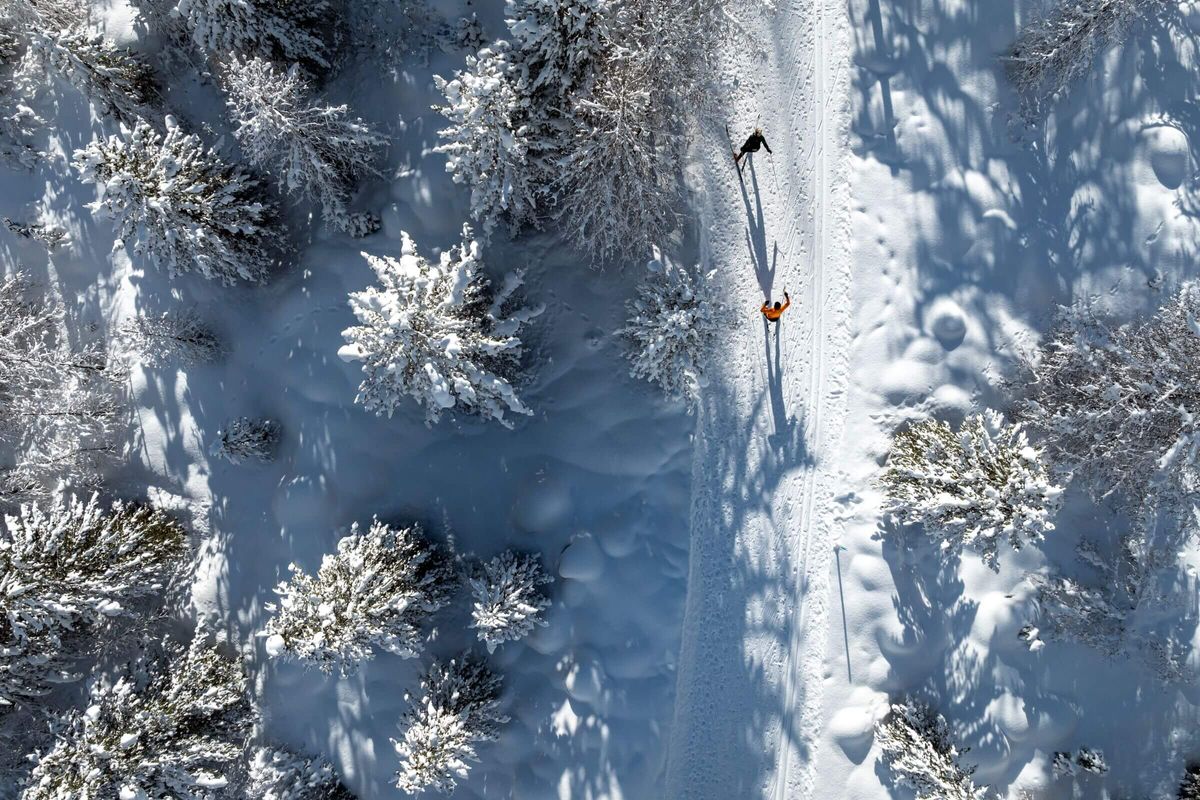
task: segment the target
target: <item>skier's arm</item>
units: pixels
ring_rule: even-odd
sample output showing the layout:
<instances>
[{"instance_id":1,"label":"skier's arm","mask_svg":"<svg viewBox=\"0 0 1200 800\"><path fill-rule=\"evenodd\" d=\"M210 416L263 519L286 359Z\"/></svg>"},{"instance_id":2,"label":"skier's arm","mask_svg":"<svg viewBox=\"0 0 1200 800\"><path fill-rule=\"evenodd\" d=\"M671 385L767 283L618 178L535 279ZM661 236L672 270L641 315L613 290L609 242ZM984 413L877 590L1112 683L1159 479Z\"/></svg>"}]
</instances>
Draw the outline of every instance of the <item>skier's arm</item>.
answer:
<instances>
[{"instance_id":1,"label":"skier's arm","mask_svg":"<svg viewBox=\"0 0 1200 800\"><path fill-rule=\"evenodd\" d=\"M781 309L781 312L787 309L790 305L790 296L785 291L785 302Z\"/></svg>"},{"instance_id":2,"label":"skier's arm","mask_svg":"<svg viewBox=\"0 0 1200 800\"><path fill-rule=\"evenodd\" d=\"M763 145L766 149L769 154L773 154L771 149L766 141L765 137L760 137Z\"/></svg>"}]
</instances>

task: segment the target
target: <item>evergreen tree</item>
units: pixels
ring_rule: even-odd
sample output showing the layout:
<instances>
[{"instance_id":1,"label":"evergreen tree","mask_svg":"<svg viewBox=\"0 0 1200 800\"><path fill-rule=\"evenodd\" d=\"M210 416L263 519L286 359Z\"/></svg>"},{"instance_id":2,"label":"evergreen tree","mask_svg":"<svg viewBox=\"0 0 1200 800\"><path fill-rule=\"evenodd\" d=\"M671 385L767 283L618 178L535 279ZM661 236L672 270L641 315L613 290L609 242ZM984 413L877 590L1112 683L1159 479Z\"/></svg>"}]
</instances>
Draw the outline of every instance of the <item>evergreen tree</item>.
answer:
<instances>
[{"instance_id":1,"label":"evergreen tree","mask_svg":"<svg viewBox=\"0 0 1200 800\"><path fill-rule=\"evenodd\" d=\"M454 579L453 571L443 553L424 539L419 527L396 528L375 520L365 533L355 524L348 535L338 542L336 553L326 555L315 577L290 564L291 579L278 585L279 604L267 606L274 614L266 626L268 654L294 658L313 664L328 674L337 669L344 675L354 671L359 662L373 658L377 648L406 657L417 657L424 648L421 626L448 601Z\"/></svg>"},{"instance_id":2,"label":"evergreen tree","mask_svg":"<svg viewBox=\"0 0 1200 800\"><path fill-rule=\"evenodd\" d=\"M324 0L179 0L177 11L187 25L197 46L210 57L220 59L231 55L258 56L274 61L303 64L312 73L323 73L331 67L327 33L335 19L330 5Z\"/></svg>"},{"instance_id":3,"label":"evergreen tree","mask_svg":"<svg viewBox=\"0 0 1200 800\"><path fill-rule=\"evenodd\" d=\"M272 252L280 245L275 226L275 208L265 197L260 184L240 169L226 165L214 151L205 149L197 137L184 134L169 118L165 136L155 132L149 125L141 121L123 138L115 136L97 140L75 154L75 165L85 182L96 184L101 192L91 209L113 217L121 241L132 241L135 252L148 255L153 264L173 276L193 270L208 278L231 284L240 279L253 282L264 280L272 261Z\"/></svg>"},{"instance_id":4,"label":"evergreen tree","mask_svg":"<svg viewBox=\"0 0 1200 800\"><path fill-rule=\"evenodd\" d=\"M355 796L342 785L331 764L323 758L312 758L277 749L257 748L250 763L248 784L246 794L248 800L355 800Z\"/></svg>"},{"instance_id":5,"label":"evergreen tree","mask_svg":"<svg viewBox=\"0 0 1200 800\"><path fill-rule=\"evenodd\" d=\"M521 281L521 273L509 273L498 292L493 292L483 273L478 242L472 239L470 228L464 227L462 244L443 254L439 262L433 264L418 254L413 240L405 233L401 258L366 256L382 285L349 295L351 308L360 324L342 332L347 344L338 351L343 360L362 362L365 376L355 401L378 414L391 415L406 394L425 408L427 424L437 422L443 411L458 409L512 427L505 413L532 414L513 388L522 351L519 329L542 309L509 309Z\"/></svg>"},{"instance_id":6,"label":"evergreen tree","mask_svg":"<svg viewBox=\"0 0 1200 800\"><path fill-rule=\"evenodd\" d=\"M944 422L926 419L894 434L887 468L881 480L887 495L884 509L906 524L922 524L927 532L940 538L943 551L957 552L964 544L977 547L989 568L997 569L998 543L1006 538L1014 549L1042 539L1045 532L1052 529L1061 491L1051 483L1038 450L1029 445L1020 426L1006 425L1000 413L989 410L967 418L957 433Z\"/></svg>"},{"instance_id":7,"label":"evergreen tree","mask_svg":"<svg viewBox=\"0 0 1200 800\"><path fill-rule=\"evenodd\" d=\"M92 689L86 711L71 713L55 746L37 762L21 795L21 800L63 800L67 798L92 798L206 800L238 797L229 787L238 774L245 743L255 719L247 694L247 682L240 665L200 642L198 637L187 651L168 660L159 658L144 674L127 674L112 684L98 683Z\"/></svg>"},{"instance_id":8,"label":"evergreen tree","mask_svg":"<svg viewBox=\"0 0 1200 800\"><path fill-rule=\"evenodd\" d=\"M681 267L664 257L655 249L647 274L636 295L626 306L628 315L626 325L615 333L625 341L632 376L658 384L670 398L686 400L692 409L698 404L705 366L710 360L722 328L728 324L728 312L718 297L714 271L704 274Z\"/></svg>"},{"instance_id":9,"label":"evergreen tree","mask_svg":"<svg viewBox=\"0 0 1200 800\"><path fill-rule=\"evenodd\" d=\"M515 228L536 221L538 165L530 159L530 127L526 124L529 100L520 94L511 77L510 51L506 43L498 42L494 46L480 51L477 57L467 56L467 68L448 81L435 75L435 83L445 96L448 103L435 108L452 123L438 133L445 141L434 150L448 155L446 168L456 182L471 187L471 214L481 225L485 238L490 236L500 220L506 220Z\"/></svg>"},{"instance_id":10,"label":"evergreen tree","mask_svg":"<svg viewBox=\"0 0 1200 800\"><path fill-rule=\"evenodd\" d=\"M139 604L160 594L180 565L186 553L187 537L180 525L162 512L146 506L117 503L106 509L94 496L86 500L59 494L43 504L24 504L17 513L5 517L0 532L0 651L0 706L24 702L46 693L54 684L76 677L69 672L76 658L89 651L88 636L114 619L132 616Z\"/></svg>"},{"instance_id":11,"label":"evergreen tree","mask_svg":"<svg viewBox=\"0 0 1200 800\"><path fill-rule=\"evenodd\" d=\"M471 627L477 630L478 638L484 642L490 654L501 643L522 639L533 631L534 627L547 625L540 615L550 603L539 587L554 581L544 573L540 560L535 556L507 550L498 556L478 566L469 581L474 600Z\"/></svg>"},{"instance_id":12,"label":"evergreen tree","mask_svg":"<svg viewBox=\"0 0 1200 800\"><path fill-rule=\"evenodd\" d=\"M973 770L962 766L958 761L963 752L955 747L945 720L931 707L919 701L909 700L892 704L890 712L875 726L875 739L881 750L881 758L894 785L913 789L917 800L983 800L991 796L987 789L975 786L971 777Z\"/></svg>"},{"instance_id":13,"label":"evergreen tree","mask_svg":"<svg viewBox=\"0 0 1200 800\"><path fill-rule=\"evenodd\" d=\"M0 464L0 501L47 496L60 482L80 488L98 483L97 466L113 452L120 405L116 382L117 372L107 360L101 343L72 342L62 304L33 285L19 272L0 281L0 436L12 461Z\"/></svg>"},{"instance_id":14,"label":"evergreen tree","mask_svg":"<svg viewBox=\"0 0 1200 800\"><path fill-rule=\"evenodd\" d=\"M346 106L321 105L313 100L296 64L285 73L259 57L241 61L235 57L226 64L225 81L235 134L251 164L263 168L279 177L288 193L320 204L327 224L344 231L368 233L379 227L349 211L349 195L357 179L377 173L374 163L385 140L360 119L351 117Z\"/></svg>"},{"instance_id":15,"label":"evergreen tree","mask_svg":"<svg viewBox=\"0 0 1200 800\"><path fill-rule=\"evenodd\" d=\"M31 49L37 63L48 67L77 88L104 113L121 122L133 124L145 117L159 118L160 93L157 80L149 66L128 50L114 46L99 35L91 33L81 26L67 30L30 32Z\"/></svg>"},{"instance_id":16,"label":"evergreen tree","mask_svg":"<svg viewBox=\"0 0 1200 800\"><path fill-rule=\"evenodd\" d=\"M588 90L599 65L611 47L610 17L612 13L612 0L506 0L507 23L517 55L514 59L522 93L529 98L544 93L547 100L567 98Z\"/></svg>"},{"instance_id":17,"label":"evergreen tree","mask_svg":"<svg viewBox=\"0 0 1200 800\"><path fill-rule=\"evenodd\" d=\"M1178 800L1200 800L1200 765L1192 763L1188 765L1186 769L1185 776L1179 788L1177 796Z\"/></svg>"},{"instance_id":18,"label":"evergreen tree","mask_svg":"<svg viewBox=\"0 0 1200 800\"><path fill-rule=\"evenodd\" d=\"M409 697L410 708L401 720L404 735L402 740L392 740L401 763L397 776L397 786L409 794L431 789L450 793L469 772L470 762L476 760L475 743L497 739L499 727L509 719L498 712L501 681L483 662L468 653L446 663L434 662L421 681L421 697Z\"/></svg>"}]
</instances>

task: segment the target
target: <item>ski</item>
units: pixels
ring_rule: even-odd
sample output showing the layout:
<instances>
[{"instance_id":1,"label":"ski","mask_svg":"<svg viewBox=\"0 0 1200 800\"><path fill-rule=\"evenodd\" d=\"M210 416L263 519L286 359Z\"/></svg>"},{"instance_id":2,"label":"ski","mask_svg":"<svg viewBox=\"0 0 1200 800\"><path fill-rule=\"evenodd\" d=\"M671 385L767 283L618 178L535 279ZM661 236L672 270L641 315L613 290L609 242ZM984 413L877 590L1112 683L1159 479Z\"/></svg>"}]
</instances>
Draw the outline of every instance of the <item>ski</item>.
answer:
<instances>
[{"instance_id":1,"label":"ski","mask_svg":"<svg viewBox=\"0 0 1200 800\"><path fill-rule=\"evenodd\" d=\"M731 154L734 160L735 170L736 170L740 181L743 180L742 167L737 160L737 149L734 147L728 126L726 123L725 127L725 131Z\"/></svg>"}]
</instances>

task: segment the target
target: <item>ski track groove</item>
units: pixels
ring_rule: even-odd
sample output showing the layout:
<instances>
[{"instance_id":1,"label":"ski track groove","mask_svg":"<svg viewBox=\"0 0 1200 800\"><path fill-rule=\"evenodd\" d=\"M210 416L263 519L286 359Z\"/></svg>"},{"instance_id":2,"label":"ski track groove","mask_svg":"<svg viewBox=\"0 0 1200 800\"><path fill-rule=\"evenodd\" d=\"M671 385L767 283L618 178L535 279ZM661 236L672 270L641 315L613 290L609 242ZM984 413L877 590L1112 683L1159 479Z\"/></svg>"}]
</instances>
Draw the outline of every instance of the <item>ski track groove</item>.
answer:
<instances>
[{"instance_id":1,"label":"ski track groove","mask_svg":"<svg viewBox=\"0 0 1200 800\"><path fill-rule=\"evenodd\" d=\"M696 450L691 563L676 712L667 772L667 797L718 798L759 796L779 800L812 797L832 561L833 530L828 467L841 435L849 330L847 305L849 272L844 180L830 182L831 161L841 159L840 125L826 125L830 107L841 97L844 115L844 49L834 39L845 30L844 9L832 0L801 0L773 12L751 31L768 57L756 81L738 88L727 121L736 148L750 119L761 120L768 142L778 142L775 155L759 154L763 176L744 164L742 184L729 171L728 156L707 159L701 203L702 254L727 284L734 308L747 308L746 294L760 292L754 265L761 254L769 271L777 248L771 295L793 288L793 306L763 344L759 319L742 323L723 363L734 400L724 420L700 416L697 435L711 439ZM786 434L793 424L803 428L801 449L811 460L778 467L770 436ZM734 476L711 475L711 455L738 456L736 432L750 427L740 458L747 476L743 485L730 485ZM757 774L738 772L755 767L723 763L731 756L721 743L731 735L764 752ZM727 634L704 627L728 614L725 594L741 590L745 617L739 630ZM775 581L758 596L738 584L738 569L762 561L764 576ZM748 676L722 676L719 656L739 647ZM778 394L772 395L769 362L782 344ZM738 708L737 690L756 699L767 693L768 708ZM779 624L780 633L755 631L756 615ZM733 538L728 553L710 540L721 536ZM741 527L731 529L727 517L738 505L747 506L733 517ZM773 488L764 469L780 470ZM756 227L766 232L759 252Z\"/></svg>"}]
</instances>

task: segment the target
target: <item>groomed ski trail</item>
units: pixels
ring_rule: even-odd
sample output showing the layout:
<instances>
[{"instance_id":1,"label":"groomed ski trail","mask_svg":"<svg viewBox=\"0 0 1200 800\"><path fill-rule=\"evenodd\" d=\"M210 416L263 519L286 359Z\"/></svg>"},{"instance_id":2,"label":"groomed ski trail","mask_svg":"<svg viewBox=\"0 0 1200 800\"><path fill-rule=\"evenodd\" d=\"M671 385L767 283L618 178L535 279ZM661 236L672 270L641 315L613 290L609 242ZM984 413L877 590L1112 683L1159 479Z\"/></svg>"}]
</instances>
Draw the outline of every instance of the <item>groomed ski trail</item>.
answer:
<instances>
[{"instance_id":1,"label":"groomed ski trail","mask_svg":"<svg viewBox=\"0 0 1200 800\"><path fill-rule=\"evenodd\" d=\"M844 4L838 0L781 0L775 10L741 20L758 51L724 53L725 72L742 78L723 119L700 139L705 150L696 188L704 268L715 268L737 320L714 364L698 422L693 475L692 536L688 589L667 780L668 798L811 798L813 749L818 740L824 651L833 567L835 476L829 472L842 431L849 336L848 190L843 169L847 42ZM738 175L724 145L727 121L736 147L758 125L775 154L759 151ZM782 301L785 288L792 302L777 330L764 324L757 309L766 297Z\"/></svg>"}]
</instances>

